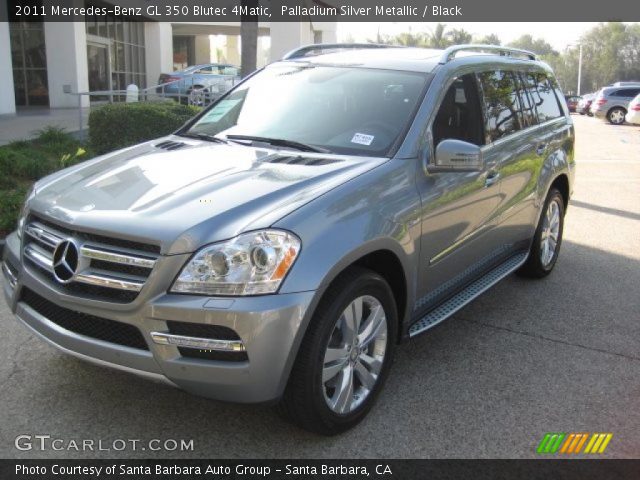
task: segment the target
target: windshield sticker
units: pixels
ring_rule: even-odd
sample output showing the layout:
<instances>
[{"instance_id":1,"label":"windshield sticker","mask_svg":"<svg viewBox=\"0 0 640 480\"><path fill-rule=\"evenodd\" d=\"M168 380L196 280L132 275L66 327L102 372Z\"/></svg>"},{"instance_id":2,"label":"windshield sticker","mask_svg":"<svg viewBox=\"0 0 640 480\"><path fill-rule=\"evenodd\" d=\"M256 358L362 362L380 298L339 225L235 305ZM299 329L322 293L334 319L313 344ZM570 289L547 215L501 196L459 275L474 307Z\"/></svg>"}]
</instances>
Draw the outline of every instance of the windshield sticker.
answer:
<instances>
[{"instance_id":1,"label":"windshield sticker","mask_svg":"<svg viewBox=\"0 0 640 480\"><path fill-rule=\"evenodd\" d=\"M214 107L201 119L199 123L203 124L216 122L226 114L239 103L242 99L235 99L231 100L223 100Z\"/></svg>"},{"instance_id":2,"label":"windshield sticker","mask_svg":"<svg viewBox=\"0 0 640 480\"><path fill-rule=\"evenodd\" d=\"M361 133L355 133L352 139L351 138L351 143L354 143L369 146L373 141L375 137L373 135L369 135Z\"/></svg>"}]
</instances>

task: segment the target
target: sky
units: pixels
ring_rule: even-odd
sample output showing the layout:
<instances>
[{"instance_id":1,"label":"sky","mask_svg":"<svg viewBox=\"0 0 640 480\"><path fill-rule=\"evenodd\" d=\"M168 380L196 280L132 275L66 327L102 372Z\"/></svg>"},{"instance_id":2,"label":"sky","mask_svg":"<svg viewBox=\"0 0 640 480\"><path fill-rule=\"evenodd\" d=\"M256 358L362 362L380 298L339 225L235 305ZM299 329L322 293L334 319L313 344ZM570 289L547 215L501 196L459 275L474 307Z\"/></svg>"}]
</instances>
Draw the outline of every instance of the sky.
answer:
<instances>
[{"instance_id":1,"label":"sky","mask_svg":"<svg viewBox=\"0 0 640 480\"><path fill-rule=\"evenodd\" d=\"M447 29L462 28L475 36L481 36L496 33L504 44L514 40L524 34L529 33L535 38L543 38L557 50L563 50L569 45L576 42L584 32L597 25L597 22L503 22L497 23L481 22L446 22ZM348 22L340 22L338 26L338 41L345 40L347 36L351 35L355 41L375 40L379 28L381 34L393 35L410 30L414 32L430 32L437 24L428 22L418 23L387 22L382 23Z\"/></svg>"}]
</instances>

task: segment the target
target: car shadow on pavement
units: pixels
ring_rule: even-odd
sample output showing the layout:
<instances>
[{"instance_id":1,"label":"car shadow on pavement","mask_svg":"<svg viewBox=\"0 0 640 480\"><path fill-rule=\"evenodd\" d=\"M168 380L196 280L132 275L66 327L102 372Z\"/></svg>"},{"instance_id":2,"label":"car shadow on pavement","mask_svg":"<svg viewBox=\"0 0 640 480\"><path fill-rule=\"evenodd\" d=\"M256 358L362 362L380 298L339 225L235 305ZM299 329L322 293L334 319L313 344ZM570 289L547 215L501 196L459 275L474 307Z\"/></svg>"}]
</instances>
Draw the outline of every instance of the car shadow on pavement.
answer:
<instances>
[{"instance_id":1,"label":"car shadow on pavement","mask_svg":"<svg viewBox=\"0 0 640 480\"><path fill-rule=\"evenodd\" d=\"M631 212L629 211L611 208L580 201L572 200L570 205L573 207L583 208L592 210L607 214L619 216L630 219L635 220L640 220L640 213Z\"/></svg>"}]
</instances>

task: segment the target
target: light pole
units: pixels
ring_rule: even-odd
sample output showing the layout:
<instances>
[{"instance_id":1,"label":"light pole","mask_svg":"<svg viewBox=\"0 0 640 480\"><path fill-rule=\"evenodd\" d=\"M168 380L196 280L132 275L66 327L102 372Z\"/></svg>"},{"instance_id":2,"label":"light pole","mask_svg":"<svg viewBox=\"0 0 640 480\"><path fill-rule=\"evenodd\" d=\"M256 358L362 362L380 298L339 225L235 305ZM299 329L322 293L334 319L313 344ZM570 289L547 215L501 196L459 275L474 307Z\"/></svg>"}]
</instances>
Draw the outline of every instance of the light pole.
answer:
<instances>
[{"instance_id":1,"label":"light pole","mask_svg":"<svg viewBox=\"0 0 640 480\"><path fill-rule=\"evenodd\" d=\"M577 95L580 96L581 88L581 79L582 65L583 47L582 43L579 43L579 60L578 69L577 90Z\"/></svg>"},{"instance_id":2,"label":"light pole","mask_svg":"<svg viewBox=\"0 0 640 480\"><path fill-rule=\"evenodd\" d=\"M577 42L577 43L567 45L567 48L571 46L578 46L579 48L579 56L578 71L577 86L577 90L576 95L580 96L581 88L581 78L582 66L583 50L583 46L581 42Z\"/></svg>"}]
</instances>

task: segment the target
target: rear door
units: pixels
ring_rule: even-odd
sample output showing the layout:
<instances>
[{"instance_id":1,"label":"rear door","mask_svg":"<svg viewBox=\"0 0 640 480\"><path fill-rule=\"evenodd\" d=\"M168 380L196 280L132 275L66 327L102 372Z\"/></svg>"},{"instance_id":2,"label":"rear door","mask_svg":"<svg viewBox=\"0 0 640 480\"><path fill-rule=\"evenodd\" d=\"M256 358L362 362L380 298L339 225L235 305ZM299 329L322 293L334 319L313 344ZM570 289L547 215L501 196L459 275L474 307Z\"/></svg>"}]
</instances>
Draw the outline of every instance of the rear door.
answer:
<instances>
[{"instance_id":1,"label":"rear door","mask_svg":"<svg viewBox=\"0 0 640 480\"><path fill-rule=\"evenodd\" d=\"M497 231L503 241L514 250L521 250L527 248L537 225L540 197L544 198L545 192L540 192L540 178L546 176L543 169L552 166L554 156L565 155L562 148L571 124L567 119L556 82L551 75L543 71L511 72L516 81L517 94L523 117L522 130L498 147L497 155L498 169L501 179L501 202L498 208L498 221L500 225Z\"/></svg>"}]
</instances>

